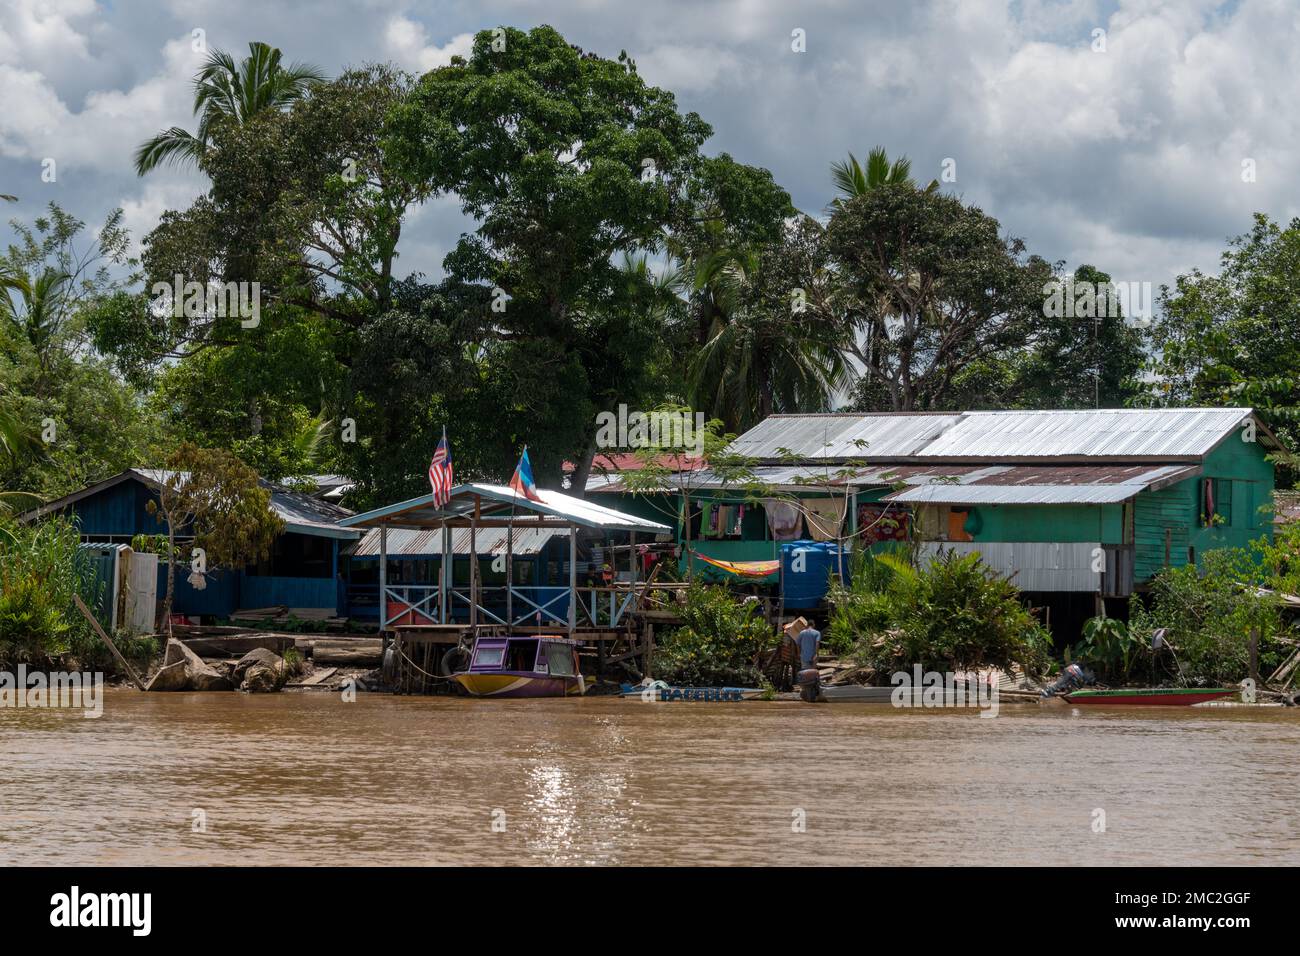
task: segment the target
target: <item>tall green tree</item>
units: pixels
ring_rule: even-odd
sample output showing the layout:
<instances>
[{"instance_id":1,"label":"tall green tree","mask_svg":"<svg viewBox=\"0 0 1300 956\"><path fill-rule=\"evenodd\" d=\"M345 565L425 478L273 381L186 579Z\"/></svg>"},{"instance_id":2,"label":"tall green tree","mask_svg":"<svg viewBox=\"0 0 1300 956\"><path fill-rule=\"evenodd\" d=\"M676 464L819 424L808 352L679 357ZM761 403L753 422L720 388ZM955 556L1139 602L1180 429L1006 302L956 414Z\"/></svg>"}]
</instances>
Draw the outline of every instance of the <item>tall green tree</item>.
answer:
<instances>
[{"instance_id":1,"label":"tall green tree","mask_svg":"<svg viewBox=\"0 0 1300 956\"><path fill-rule=\"evenodd\" d=\"M611 306L624 284L617 258L659 248L710 129L695 113L680 113L670 92L646 85L625 53L612 60L577 49L549 26L525 32L510 29L478 33L470 57L429 73L395 114L388 151L414 182L457 195L463 211L478 223L443 263L451 278L492 289L494 309L481 317L485 360L509 384L496 423L512 450L498 465L508 469L519 446L530 442L540 483L558 484L562 461L575 460L584 474L595 451L595 418L609 390L588 371L603 366L602 341L619 310ZM630 405L643 397L628 393Z\"/></svg>"},{"instance_id":2,"label":"tall green tree","mask_svg":"<svg viewBox=\"0 0 1300 956\"><path fill-rule=\"evenodd\" d=\"M696 407L721 420L730 431L742 432L775 412L827 411L834 395L848 384L849 373L846 354L851 342L851 328L840 316L825 311L827 278L824 230L812 217L798 216L790 222L779 241L751 250L716 253L699 263L693 281L697 307L707 307L711 318L708 335L689 365L690 394Z\"/></svg>"},{"instance_id":3,"label":"tall green tree","mask_svg":"<svg viewBox=\"0 0 1300 956\"><path fill-rule=\"evenodd\" d=\"M1274 423L1293 435L1300 423L1300 250L1300 217L1284 225L1258 213L1250 231L1233 239L1221 257L1218 275L1195 270L1179 276L1172 288L1163 287L1159 298L1160 316L1153 329L1159 387L1166 402L1217 405L1249 405L1259 408Z\"/></svg>"},{"instance_id":4,"label":"tall green tree","mask_svg":"<svg viewBox=\"0 0 1300 956\"><path fill-rule=\"evenodd\" d=\"M216 127L227 124L242 125L262 112L282 110L301 99L310 86L324 81L324 74L317 67L300 63L282 65L282 51L262 42L249 43L249 55L238 63L226 52L213 48L195 78L193 113L200 121L195 135L178 126L163 131L141 145L135 155L135 169L140 177L166 163L201 167L207 155Z\"/></svg>"},{"instance_id":5,"label":"tall green tree","mask_svg":"<svg viewBox=\"0 0 1300 956\"><path fill-rule=\"evenodd\" d=\"M89 342L89 315L130 284L135 264L127 255L128 237L121 225L121 211L112 212L91 239L83 223L54 204L32 223L15 222L15 238L0 259L0 349L0 391L7 391L6 413L21 423L24 432L38 437L23 455L0 457L0 485L55 497L139 463L154 438L154 422L145 412L141 394L122 379Z\"/></svg>"},{"instance_id":6,"label":"tall green tree","mask_svg":"<svg viewBox=\"0 0 1300 956\"><path fill-rule=\"evenodd\" d=\"M959 372L973 364L1000 356L1025 344L1042 312L1042 271L1028 266L1022 241L1002 236L997 220L955 198L901 182L877 186L837 207L827 227L829 252L837 275L838 305L855 328L852 352L863 368L859 404L902 412L945 407Z\"/></svg>"}]
</instances>

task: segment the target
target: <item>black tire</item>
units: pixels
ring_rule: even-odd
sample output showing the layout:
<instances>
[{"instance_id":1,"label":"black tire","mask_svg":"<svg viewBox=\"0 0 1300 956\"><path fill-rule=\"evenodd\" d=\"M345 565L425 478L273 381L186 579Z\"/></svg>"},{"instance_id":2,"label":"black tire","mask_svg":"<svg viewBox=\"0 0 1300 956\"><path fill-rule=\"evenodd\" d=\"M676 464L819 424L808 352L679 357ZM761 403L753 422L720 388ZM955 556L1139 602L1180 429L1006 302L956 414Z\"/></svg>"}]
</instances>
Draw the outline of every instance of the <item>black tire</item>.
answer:
<instances>
[{"instance_id":1,"label":"black tire","mask_svg":"<svg viewBox=\"0 0 1300 956\"><path fill-rule=\"evenodd\" d=\"M470 662L470 654L462 647L458 645L451 648L442 656L437 668L437 673L443 677L449 677L454 673L466 670Z\"/></svg>"}]
</instances>

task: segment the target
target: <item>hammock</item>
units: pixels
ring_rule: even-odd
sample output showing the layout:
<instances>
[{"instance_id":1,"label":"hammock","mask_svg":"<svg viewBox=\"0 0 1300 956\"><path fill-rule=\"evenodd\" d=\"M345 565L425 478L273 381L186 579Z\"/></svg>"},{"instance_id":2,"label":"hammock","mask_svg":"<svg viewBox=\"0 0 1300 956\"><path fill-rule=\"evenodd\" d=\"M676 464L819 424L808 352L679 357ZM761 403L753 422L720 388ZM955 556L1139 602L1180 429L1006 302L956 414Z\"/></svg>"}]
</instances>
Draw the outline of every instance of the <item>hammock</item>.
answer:
<instances>
[{"instance_id":1,"label":"hammock","mask_svg":"<svg viewBox=\"0 0 1300 956\"><path fill-rule=\"evenodd\" d=\"M777 573L780 567L780 560L750 561L740 562L728 561L712 558L698 552L692 552L695 558L735 575L743 577L761 578Z\"/></svg>"}]
</instances>

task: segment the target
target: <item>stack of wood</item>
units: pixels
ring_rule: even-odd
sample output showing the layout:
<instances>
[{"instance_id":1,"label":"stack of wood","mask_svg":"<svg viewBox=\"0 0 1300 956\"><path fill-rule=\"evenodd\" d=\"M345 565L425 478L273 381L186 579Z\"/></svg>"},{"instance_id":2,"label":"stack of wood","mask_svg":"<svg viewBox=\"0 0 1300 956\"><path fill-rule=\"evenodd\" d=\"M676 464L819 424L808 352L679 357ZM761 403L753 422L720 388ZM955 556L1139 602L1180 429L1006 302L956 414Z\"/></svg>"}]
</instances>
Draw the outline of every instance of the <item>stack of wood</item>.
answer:
<instances>
[{"instance_id":1,"label":"stack of wood","mask_svg":"<svg viewBox=\"0 0 1300 956\"><path fill-rule=\"evenodd\" d=\"M331 610L324 608L295 608L283 605L253 609L241 609L232 613L231 620L262 624L286 623L291 619L319 622L327 628L346 626L347 619L336 615Z\"/></svg>"}]
</instances>

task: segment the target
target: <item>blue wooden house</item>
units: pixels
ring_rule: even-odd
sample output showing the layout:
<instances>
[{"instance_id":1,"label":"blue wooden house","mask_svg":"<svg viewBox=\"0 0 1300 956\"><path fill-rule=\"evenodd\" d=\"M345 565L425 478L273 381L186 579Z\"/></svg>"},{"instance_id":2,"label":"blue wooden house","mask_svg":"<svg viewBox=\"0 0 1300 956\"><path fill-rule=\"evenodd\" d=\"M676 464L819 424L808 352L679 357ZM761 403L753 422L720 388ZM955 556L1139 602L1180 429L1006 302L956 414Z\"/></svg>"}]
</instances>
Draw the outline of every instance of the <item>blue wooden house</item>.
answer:
<instances>
[{"instance_id":1,"label":"blue wooden house","mask_svg":"<svg viewBox=\"0 0 1300 956\"><path fill-rule=\"evenodd\" d=\"M198 590L188 582L189 566L177 565L173 613L214 618L229 618L236 612L282 605L310 616L335 616L346 612L346 596L340 565L341 551L359 539L359 531L340 527L336 522L352 513L336 505L263 481L271 496L270 507L285 523L285 532L276 538L269 559L241 569L214 569L206 577L206 587ZM135 535L165 533L165 527L146 507L155 500L168 473L160 470L135 468L46 504L22 516L23 522L58 513L72 516L78 524L83 543L129 544ZM160 562L158 595L165 594L167 567Z\"/></svg>"}]
</instances>

